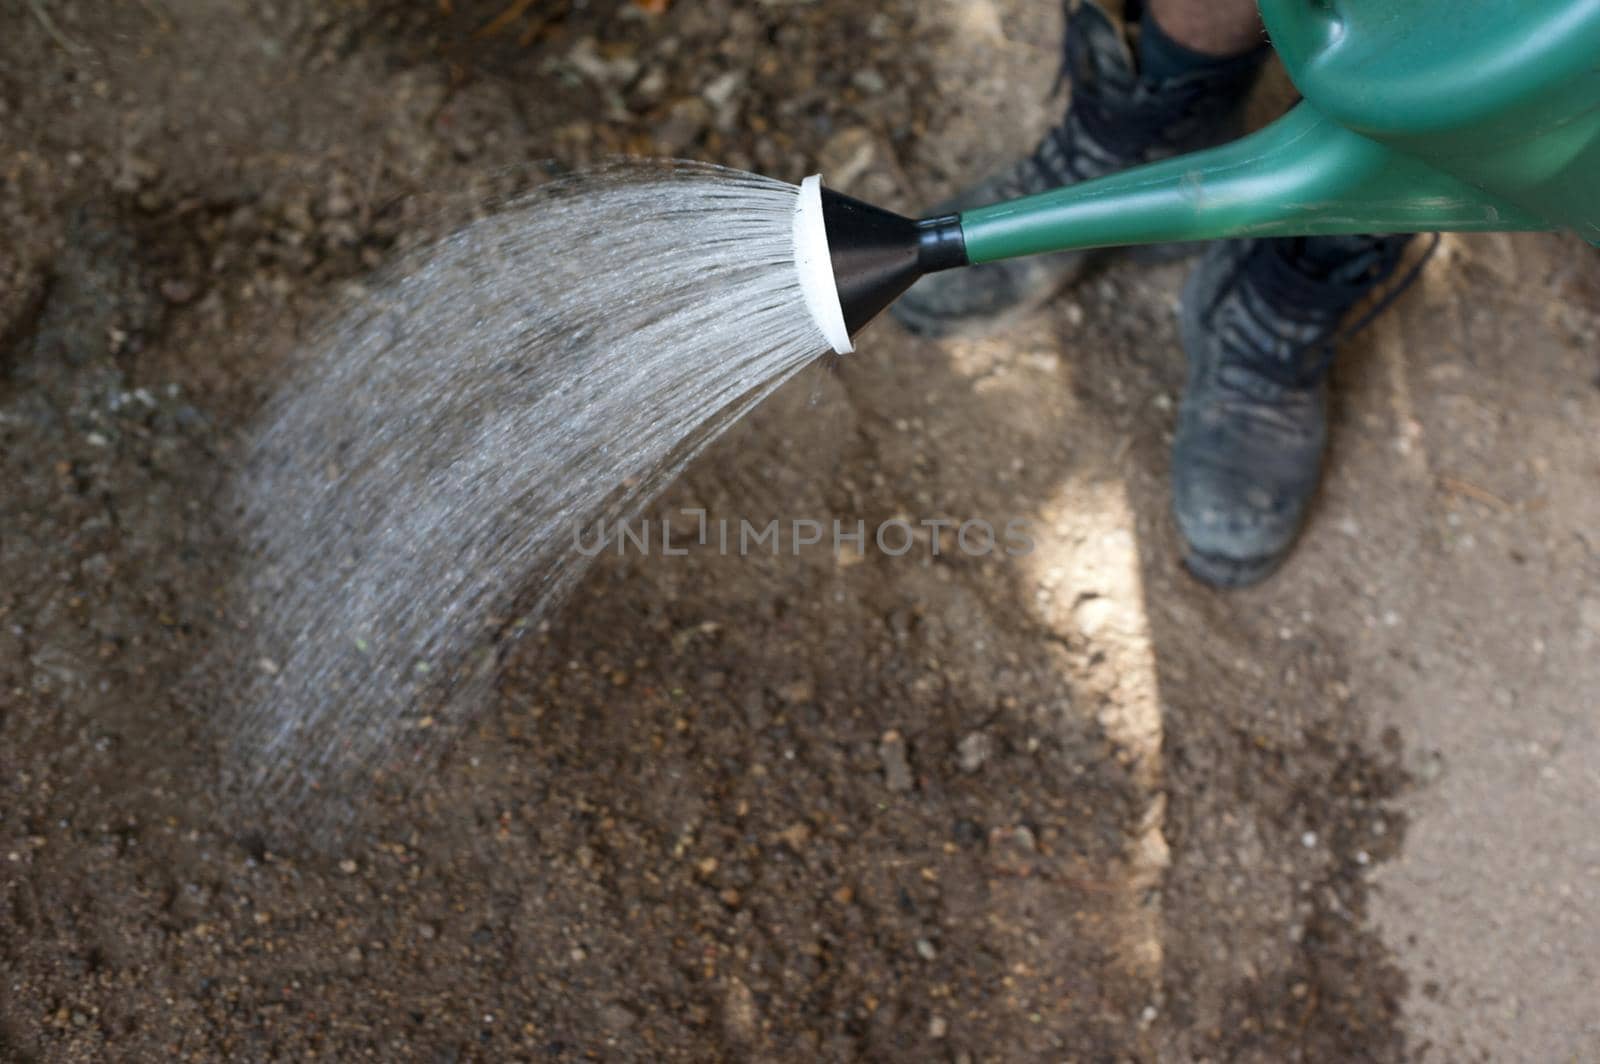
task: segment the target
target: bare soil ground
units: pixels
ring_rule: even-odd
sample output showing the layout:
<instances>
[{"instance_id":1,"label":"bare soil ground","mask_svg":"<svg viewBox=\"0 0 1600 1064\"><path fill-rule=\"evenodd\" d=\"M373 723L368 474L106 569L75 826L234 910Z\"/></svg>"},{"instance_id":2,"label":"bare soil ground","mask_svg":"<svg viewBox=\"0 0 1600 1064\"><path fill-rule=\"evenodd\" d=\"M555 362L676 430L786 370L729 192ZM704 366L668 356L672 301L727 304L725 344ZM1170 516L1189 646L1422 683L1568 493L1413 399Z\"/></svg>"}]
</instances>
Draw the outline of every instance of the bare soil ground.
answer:
<instances>
[{"instance_id":1,"label":"bare soil ground","mask_svg":"<svg viewBox=\"0 0 1600 1064\"><path fill-rule=\"evenodd\" d=\"M1553 1060L1593 1056L1600 859L1596 846L1600 587L1600 262L1583 246L1555 236L1448 239L1422 284L1341 361L1336 456L1313 529L1287 571L1263 590L1219 597L1183 576L1166 512L1166 451L1181 372L1171 311L1183 268L1110 264L1043 313L986 339L929 345L878 325L857 357L816 367L712 450L657 506L734 519L1029 518L1039 547L1028 559L984 561L945 552L607 558L555 624L510 651L494 709L425 780L392 779L339 853L226 811L206 699L182 684L209 641L236 622L219 605L233 557L215 495L253 413L340 286L458 223L532 174L618 152L694 156L794 179L821 168L844 189L914 212L1023 147L1046 120L1059 18L1053 5L1012 0L625 3L616 1L26 3L8 7L0 60L0 1058L19 1060Z\"/></svg>"}]
</instances>

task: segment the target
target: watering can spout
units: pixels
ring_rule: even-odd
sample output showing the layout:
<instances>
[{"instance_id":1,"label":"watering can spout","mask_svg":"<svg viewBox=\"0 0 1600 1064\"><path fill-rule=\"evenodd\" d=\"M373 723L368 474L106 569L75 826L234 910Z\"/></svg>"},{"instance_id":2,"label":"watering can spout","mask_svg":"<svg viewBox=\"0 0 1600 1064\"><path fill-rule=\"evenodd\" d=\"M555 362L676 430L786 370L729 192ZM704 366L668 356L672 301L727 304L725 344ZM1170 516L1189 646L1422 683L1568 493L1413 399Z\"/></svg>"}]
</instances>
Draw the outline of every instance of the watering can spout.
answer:
<instances>
[{"instance_id":1,"label":"watering can spout","mask_svg":"<svg viewBox=\"0 0 1600 1064\"><path fill-rule=\"evenodd\" d=\"M853 336L923 275L937 270L1063 250L1232 238L1395 232L1546 229L1549 223L1442 172L1327 120L1311 104L1302 104L1278 122L1249 137L1209 151L1174 158L1080 184L951 216L916 221L829 190L822 190L819 209L824 219L833 277L848 334Z\"/></svg>"},{"instance_id":2,"label":"watering can spout","mask_svg":"<svg viewBox=\"0 0 1600 1064\"><path fill-rule=\"evenodd\" d=\"M928 273L968 264L961 218L955 215L915 220L826 188L821 190L821 213L825 224L834 279L847 328L853 335L875 318L919 278Z\"/></svg>"},{"instance_id":3,"label":"watering can spout","mask_svg":"<svg viewBox=\"0 0 1600 1064\"><path fill-rule=\"evenodd\" d=\"M969 264L960 215L915 220L823 187L821 175L812 175L801 183L795 214L795 240L797 276L806 306L823 336L839 355L855 350L850 339L925 274Z\"/></svg>"},{"instance_id":4,"label":"watering can spout","mask_svg":"<svg viewBox=\"0 0 1600 1064\"><path fill-rule=\"evenodd\" d=\"M1072 248L1227 238L1398 232L1567 229L1600 244L1600 26L1600 0L1487 0L1465 5L1452 0L1259 0L1265 24L1304 102L1268 128L1237 142L1026 199L967 212L962 224L973 262Z\"/></svg>"},{"instance_id":5,"label":"watering can spout","mask_svg":"<svg viewBox=\"0 0 1600 1064\"><path fill-rule=\"evenodd\" d=\"M1600 0L1477 0L1407 0L1259 0L1264 22L1304 102L1276 122L1240 141L1041 194L919 224L941 235L925 259L917 223L843 198L834 199L827 225L835 275L853 332L925 271L1063 250L1236 238L1445 231L1569 230L1600 245L1600 17Z\"/></svg>"},{"instance_id":6,"label":"watering can spout","mask_svg":"<svg viewBox=\"0 0 1600 1064\"><path fill-rule=\"evenodd\" d=\"M1455 177L1327 120L1311 103L1302 103L1282 119L1253 135L1215 149L1179 157L1017 201L969 211L962 217L968 252L974 263L1067 249L1236 238L1400 232L1548 229L1550 223Z\"/></svg>"}]
</instances>

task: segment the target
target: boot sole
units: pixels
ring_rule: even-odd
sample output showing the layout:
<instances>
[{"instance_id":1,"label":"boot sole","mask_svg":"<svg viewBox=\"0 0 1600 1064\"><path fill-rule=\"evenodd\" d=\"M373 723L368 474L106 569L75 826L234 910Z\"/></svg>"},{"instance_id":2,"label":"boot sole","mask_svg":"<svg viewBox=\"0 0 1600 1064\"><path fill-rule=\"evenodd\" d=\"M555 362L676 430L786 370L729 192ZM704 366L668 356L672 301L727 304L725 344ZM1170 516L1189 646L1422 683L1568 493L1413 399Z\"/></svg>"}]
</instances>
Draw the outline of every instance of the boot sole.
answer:
<instances>
[{"instance_id":1,"label":"boot sole","mask_svg":"<svg viewBox=\"0 0 1600 1064\"><path fill-rule=\"evenodd\" d=\"M891 309L891 315L911 333L929 340L983 335L1026 317L1043 307L1081 276L1088 264L1086 260L1056 281L1023 299L1000 310L982 314L960 315L943 315L923 312L906 303L896 303Z\"/></svg>"},{"instance_id":2,"label":"boot sole","mask_svg":"<svg viewBox=\"0 0 1600 1064\"><path fill-rule=\"evenodd\" d=\"M1143 265L1159 265L1179 261L1197 255L1206 246L1203 242L1089 250L1057 281L1025 299L996 312L968 315L944 315L925 313L902 301L892 305L891 315L911 333L929 339L937 339L981 335L1030 315L1047 304L1091 269L1122 255Z\"/></svg>"},{"instance_id":3,"label":"boot sole","mask_svg":"<svg viewBox=\"0 0 1600 1064\"><path fill-rule=\"evenodd\" d=\"M1186 544L1182 559L1186 570L1199 581L1219 590L1236 590L1252 586L1265 580L1279 568L1290 552L1266 558L1245 560L1201 552Z\"/></svg>"}]
</instances>

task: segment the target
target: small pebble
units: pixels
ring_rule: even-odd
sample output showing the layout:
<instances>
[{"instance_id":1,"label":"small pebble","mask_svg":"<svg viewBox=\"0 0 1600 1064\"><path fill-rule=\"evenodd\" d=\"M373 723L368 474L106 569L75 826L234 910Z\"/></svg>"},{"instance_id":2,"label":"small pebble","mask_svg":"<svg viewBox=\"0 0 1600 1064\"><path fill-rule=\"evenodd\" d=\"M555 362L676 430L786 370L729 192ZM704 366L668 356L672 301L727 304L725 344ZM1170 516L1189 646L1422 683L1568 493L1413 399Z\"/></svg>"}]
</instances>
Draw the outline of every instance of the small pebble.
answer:
<instances>
[{"instance_id":1,"label":"small pebble","mask_svg":"<svg viewBox=\"0 0 1600 1064\"><path fill-rule=\"evenodd\" d=\"M602 1027L614 1033L624 1031L632 1027L635 1023L637 1018L626 1006L618 1003L605 1005L600 1011L599 1019Z\"/></svg>"},{"instance_id":2,"label":"small pebble","mask_svg":"<svg viewBox=\"0 0 1600 1064\"><path fill-rule=\"evenodd\" d=\"M814 686L808 681L802 679L783 684L777 689L777 693L784 702L790 704L800 704L812 701L814 697Z\"/></svg>"},{"instance_id":3,"label":"small pebble","mask_svg":"<svg viewBox=\"0 0 1600 1064\"><path fill-rule=\"evenodd\" d=\"M904 739L898 731L892 729L884 733L878 748L887 786L890 791L898 793L909 791L913 786L913 778L908 758L907 747Z\"/></svg>"},{"instance_id":4,"label":"small pebble","mask_svg":"<svg viewBox=\"0 0 1600 1064\"><path fill-rule=\"evenodd\" d=\"M986 732L972 732L958 743L958 763L961 770L969 774L978 772L993 753L993 740Z\"/></svg>"},{"instance_id":5,"label":"small pebble","mask_svg":"<svg viewBox=\"0 0 1600 1064\"><path fill-rule=\"evenodd\" d=\"M879 95L887 91L888 85L883 75L875 69L868 67L856 71L852 76L852 83L864 92L874 96Z\"/></svg>"},{"instance_id":6,"label":"small pebble","mask_svg":"<svg viewBox=\"0 0 1600 1064\"><path fill-rule=\"evenodd\" d=\"M161 296L168 302L175 305L182 305L191 302L195 297L198 291L196 286L193 282L178 278L169 278L160 282L159 289Z\"/></svg>"},{"instance_id":7,"label":"small pebble","mask_svg":"<svg viewBox=\"0 0 1600 1064\"><path fill-rule=\"evenodd\" d=\"M745 81L745 73L738 71L729 71L712 80L702 91L702 96L714 108L720 111L733 101Z\"/></svg>"}]
</instances>

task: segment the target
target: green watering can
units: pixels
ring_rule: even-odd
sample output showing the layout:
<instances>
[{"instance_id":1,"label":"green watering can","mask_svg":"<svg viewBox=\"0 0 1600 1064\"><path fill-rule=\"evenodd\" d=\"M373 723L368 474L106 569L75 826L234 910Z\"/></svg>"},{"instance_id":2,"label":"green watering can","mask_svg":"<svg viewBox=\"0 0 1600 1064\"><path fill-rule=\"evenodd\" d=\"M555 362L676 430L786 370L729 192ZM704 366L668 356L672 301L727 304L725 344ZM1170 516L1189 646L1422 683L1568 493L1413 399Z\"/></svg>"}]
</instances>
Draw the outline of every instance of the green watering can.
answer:
<instances>
[{"instance_id":1,"label":"green watering can","mask_svg":"<svg viewBox=\"0 0 1600 1064\"><path fill-rule=\"evenodd\" d=\"M1237 142L1046 193L955 215L915 221L823 189L820 202L844 326L852 335L926 272L1059 250L1225 238L1367 233L1570 229L1592 244L1600 244L1600 0L1258 0L1272 42L1304 100L1277 122Z\"/></svg>"}]
</instances>

